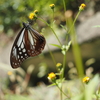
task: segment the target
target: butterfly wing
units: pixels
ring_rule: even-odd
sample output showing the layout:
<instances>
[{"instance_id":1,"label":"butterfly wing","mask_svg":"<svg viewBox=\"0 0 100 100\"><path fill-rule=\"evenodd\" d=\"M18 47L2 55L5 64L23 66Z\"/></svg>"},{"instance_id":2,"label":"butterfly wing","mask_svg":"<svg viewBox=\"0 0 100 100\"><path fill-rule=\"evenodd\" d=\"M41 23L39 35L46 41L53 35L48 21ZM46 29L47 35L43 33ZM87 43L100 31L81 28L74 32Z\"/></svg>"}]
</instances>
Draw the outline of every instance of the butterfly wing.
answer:
<instances>
[{"instance_id":1,"label":"butterfly wing","mask_svg":"<svg viewBox=\"0 0 100 100\"><path fill-rule=\"evenodd\" d=\"M20 67L20 66L24 60L31 56L33 57L36 56L41 53L44 48L46 42L44 37L32 28L31 27L29 24L23 23L24 27L20 32L15 40L15 41L12 48L10 57L10 61L12 68L15 68Z\"/></svg>"},{"instance_id":2,"label":"butterfly wing","mask_svg":"<svg viewBox=\"0 0 100 100\"><path fill-rule=\"evenodd\" d=\"M24 39L25 41L25 45L28 55L32 56L36 56L41 53L44 48L46 42L44 37L32 28L30 27L32 26L29 26L27 31L25 31Z\"/></svg>"}]
</instances>

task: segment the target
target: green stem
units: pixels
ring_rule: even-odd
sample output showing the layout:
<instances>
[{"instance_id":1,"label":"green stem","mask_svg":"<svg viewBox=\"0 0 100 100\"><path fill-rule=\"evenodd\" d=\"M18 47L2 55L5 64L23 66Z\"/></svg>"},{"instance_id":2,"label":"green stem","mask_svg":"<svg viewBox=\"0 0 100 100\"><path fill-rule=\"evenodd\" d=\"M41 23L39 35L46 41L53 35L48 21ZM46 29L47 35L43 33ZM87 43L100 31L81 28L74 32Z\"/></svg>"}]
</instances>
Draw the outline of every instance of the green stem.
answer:
<instances>
[{"instance_id":1,"label":"green stem","mask_svg":"<svg viewBox=\"0 0 100 100\"><path fill-rule=\"evenodd\" d=\"M62 44L59 39L52 27L45 21L43 19L39 18L38 19L45 23L49 28L50 26L50 28L54 34L58 41L61 46L62 46Z\"/></svg>"},{"instance_id":2,"label":"green stem","mask_svg":"<svg viewBox=\"0 0 100 100\"><path fill-rule=\"evenodd\" d=\"M54 57L48 45L47 43L47 46L52 59L55 65L56 65L56 62Z\"/></svg>"},{"instance_id":3,"label":"green stem","mask_svg":"<svg viewBox=\"0 0 100 100\"><path fill-rule=\"evenodd\" d=\"M53 10L53 21L54 19L54 8Z\"/></svg>"},{"instance_id":4,"label":"green stem","mask_svg":"<svg viewBox=\"0 0 100 100\"><path fill-rule=\"evenodd\" d=\"M67 98L71 98L67 96L58 85L55 81L55 83L56 85L62 94L63 93Z\"/></svg>"},{"instance_id":5,"label":"green stem","mask_svg":"<svg viewBox=\"0 0 100 100\"><path fill-rule=\"evenodd\" d=\"M64 77L64 73L66 62L66 52L63 59L63 66L61 75L60 79L62 80ZM62 82L61 84L61 91L63 89ZM62 98L62 91L61 93L61 100Z\"/></svg>"},{"instance_id":6,"label":"green stem","mask_svg":"<svg viewBox=\"0 0 100 100\"><path fill-rule=\"evenodd\" d=\"M72 25L69 30L68 33L70 33L70 32L73 28L78 17L81 11L79 11L74 20Z\"/></svg>"},{"instance_id":7,"label":"green stem","mask_svg":"<svg viewBox=\"0 0 100 100\"><path fill-rule=\"evenodd\" d=\"M63 62L63 66L61 75L60 79L63 79L64 75L65 66L66 62L66 53L64 56ZM65 13L66 9L65 0L63 0L64 11ZM60 92L61 90L60 94L61 96L61 100L62 100L62 92L63 94L62 90L63 86L62 88L62 82L61 85ZM59 89L59 86L58 87Z\"/></svg>"},{"instance_id":8,"label":"green stem","mask_svg":"<svg viewBox=\"0 0 100 100\"><path fill-rule=\"evenodd\" d=\"M66 5L65 0L63 0L64 10L65 12L66 10Z\"/></svg>"},{"instance_id":9,"label":"green stem","mask_svg":"<svg viewBox=\"0 0 100 100\"><path fill-rule=\"evenodd\" d=\"M62 79L64 77L64 73L66 62L66 52L63 59L63 68L62 75Z\"/></svg>"}]
</instances>

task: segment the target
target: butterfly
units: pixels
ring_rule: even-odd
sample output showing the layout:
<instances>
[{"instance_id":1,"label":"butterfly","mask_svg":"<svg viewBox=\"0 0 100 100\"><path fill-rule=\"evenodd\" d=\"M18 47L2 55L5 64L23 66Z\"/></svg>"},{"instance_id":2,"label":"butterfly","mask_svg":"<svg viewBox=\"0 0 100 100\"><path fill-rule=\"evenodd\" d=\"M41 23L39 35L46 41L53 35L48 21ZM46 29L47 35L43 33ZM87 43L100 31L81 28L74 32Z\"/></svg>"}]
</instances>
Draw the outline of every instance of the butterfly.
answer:
<instances>
[{"instance_id":1,"label":"butterfly","mask_svg":"<svg viewBox=\"0 0 100 100\"><path fill-rule=\"evenodd\" d=\"M41 53L45 46L46 42L46 41L43 35L42 35L35 30L27 23L23 23L23 27L16 38L12 47L11 53L10 56L10 61L12 68L16 68L20 67L24 60L25 60L29 57L33 57L39 55Z\"/></svg>"}]
</instances>

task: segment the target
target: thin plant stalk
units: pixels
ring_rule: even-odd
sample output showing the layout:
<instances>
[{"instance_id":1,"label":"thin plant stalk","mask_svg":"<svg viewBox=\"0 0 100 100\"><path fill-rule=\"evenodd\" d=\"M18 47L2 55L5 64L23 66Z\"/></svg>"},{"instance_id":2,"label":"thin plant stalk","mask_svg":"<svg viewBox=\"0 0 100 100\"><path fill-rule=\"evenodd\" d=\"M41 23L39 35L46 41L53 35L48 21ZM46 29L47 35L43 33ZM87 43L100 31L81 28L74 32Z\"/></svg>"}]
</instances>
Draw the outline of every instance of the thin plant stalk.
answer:
<instances>
[{"instance_id":1,"label":"thin plant stalk","mask_svg":"<svg viewBox=\"0 0 100 100\"><path fill-rule=\"evenodd\" d=\"M63 59L63 68L61 76L61 80L62 79L64 78L64 74L66 62L66 52ZM63 90L63 85L61 83L61 90ZM60 96L61 94L61 100L62 100L62 97L63 93L61 92ZM63 82L63 81L62 80L62 82Z\"/></svg>"},{"instance_id":2,"label":"thin plant stalk","mask_svg":"<svg viewBox=\"0 0 100 100\"><path fill-rule=\"evenodd\" d=\"M53 10L53 21L54 19L54 8Z\"/></svg>"},{"instance_id":3,"label":"thin plant stalk","mask_svg":"<svg viewBox=\"0 0 100 100\"><path fill-rule=\"evenodd\" d=\"M54 63L54 65L56 65L56 61L53 54L50 49L48 45L47 43L47 46L52 59Z\"/></svg>"},{"instance_id":4,"label":"thin plant stalk","mask_svg":"<svg viewBox=\"0 0 100 100\"><path fill-rule=\"evenodd\" d=\"M63 67L62 78L64 77L64 74L66 62L66 54L68 53L65 53L63 60Z\"/></svg>"},{"instance_id":5,"label":"thin plant stalk","mask_svg":"<svg viewBox=\"0 0 100 100\"><path fill-rule=\"evenodd\" d=\"M63 0L64 11L66 11L66 5L65 0Z\"/></svg>"},{"instance_id":6,"label":"thin plant stalk","mask_svg":"<svg viewBox=\"0 0 100 100\"><path fill-rule=\"evenodd\" d=\"M61 80L62 78L63 80L65 67L66 61L66 54L64 55L63 64L63 68L61 76ZM60 96L61 100L63 99L63 92L62 94L63 86L61 82L61 87ZM64 11L66 11L66 7L65 0L63 0Z\"/></svg>"},{"instance_id":7,"label":"thin plant stalk","mask_svg":"<svg viewBox=\"0 0 100 100\"><path fill-rule=\"evenodd\" d=\"M68 95L66 95L58 85L55 81L55 83L56 85L62 94L63 94L68 98L69 98Z\"/></svg>"},{"instance_id":8,"label":"thin plant stalk","mask_svg":"<svg viewBox=\"0 0 100 100\"><path fill-rule=\"evenodd\" d=\"M49 28L50 26L50 28L54 34L60 45L61 47L62 45L62 44L58 37L53 29L46 21L41 18L37 18L40 20L45 23Z\"/></svg>"},{"instance_id":9,"label":"thin plant stalk","mask_svg":"<svg viewBox=\"0 0 100 100\"><path fill-rule=\"evenodd\" d=\"M79 11L76 16L72 24L72 25L68 31L69 34L70 32L73 28L78 17L81 11Z\"/></svg>"}]
</instances>

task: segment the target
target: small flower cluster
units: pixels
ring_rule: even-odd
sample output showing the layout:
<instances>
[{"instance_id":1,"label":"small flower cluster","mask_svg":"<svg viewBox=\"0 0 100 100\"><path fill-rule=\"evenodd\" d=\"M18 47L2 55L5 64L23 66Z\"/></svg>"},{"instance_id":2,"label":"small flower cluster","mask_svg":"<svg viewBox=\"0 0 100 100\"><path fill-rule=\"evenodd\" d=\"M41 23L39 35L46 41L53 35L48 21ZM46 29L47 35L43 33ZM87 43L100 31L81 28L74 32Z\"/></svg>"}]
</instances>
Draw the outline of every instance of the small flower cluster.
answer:
<instances>
[{"instance_id":1,"label":"small flower cluster","mask_svg":"<svg viewBox=\"0 0 100 100\"><path fill-rule=\"evenodd\" d=\"M35 11L29 14L29 19L33 20L31 19L37 19L38 10L35 10Z\"/></svg>"},{"instance_id":2,"label":"small flower cluster","mask_svg":"<svg viewBox=\"0 0 100 100\"><path fill-rule=\"evenodd\" d=\"M57 63L56 66L58 70L58 74L57 72L56 74L52 72L48 74L48 80L50 80L50 81L55 83L56 81L56 75L61 75L62 68L62 64L61 63Z\"/></svg>"},{"instance_id":3,"label":"small flower cluster","mask_svg":"<svg viewBox=\"0 0 100 100\"><path fill-rule=\"evenodd\" d=\"M61 63L57 63L56 66L59 72L60 72L62 68L62 64Z\"/></svg>"},{"instance_id":4,"label":"small flower cluster","mask_svg":"<svg viewBox=\"0 0 100 100\"><path fill-rule=\"evenodd\" d=\"M30 19L32 20L35 16L35 14L34 13L30 13L29 18Z\"/></svg>"}]
</instances>

